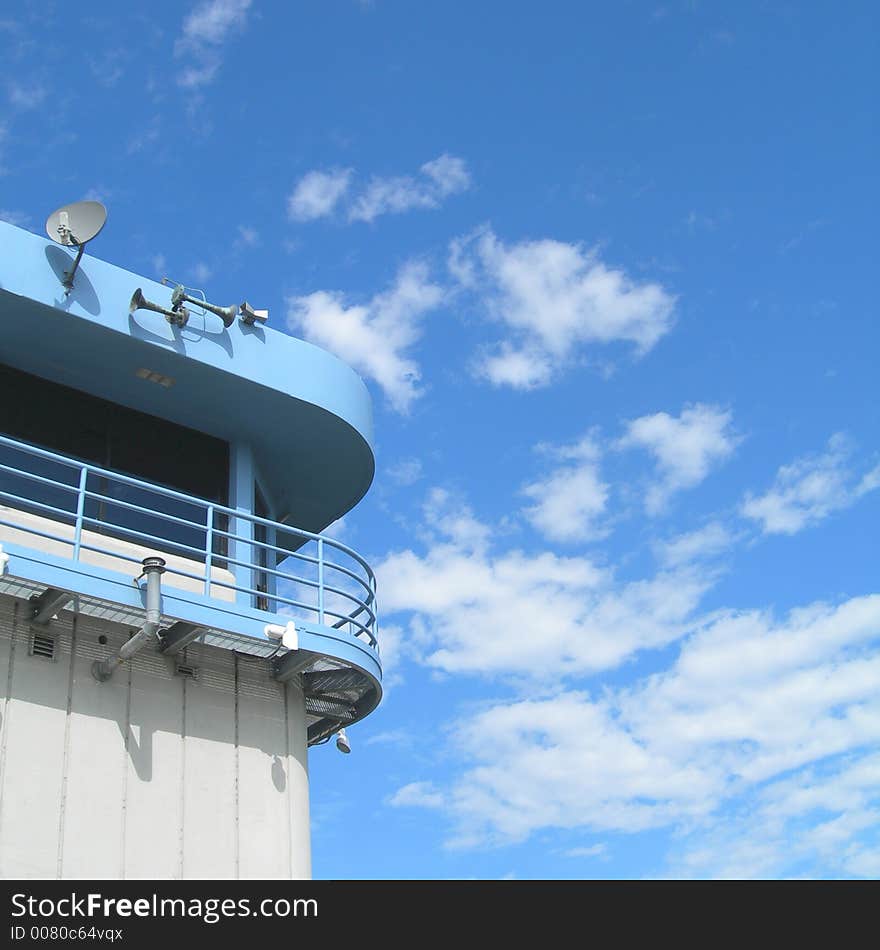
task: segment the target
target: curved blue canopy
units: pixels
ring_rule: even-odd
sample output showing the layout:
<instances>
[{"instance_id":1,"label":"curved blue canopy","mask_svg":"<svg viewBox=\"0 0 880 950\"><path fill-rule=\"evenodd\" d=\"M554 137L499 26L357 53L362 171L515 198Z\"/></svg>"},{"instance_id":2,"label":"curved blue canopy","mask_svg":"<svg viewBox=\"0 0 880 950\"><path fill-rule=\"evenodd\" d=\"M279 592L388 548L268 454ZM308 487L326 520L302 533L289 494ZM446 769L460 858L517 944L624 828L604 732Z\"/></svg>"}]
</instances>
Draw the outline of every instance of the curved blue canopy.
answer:
<instances>
[{"instance_id":1,"label":"curved blue canopy","mask_svg":"<svg viewBox=\"0 0 880 950\"><path fill-rule=\"evenodd\" d=\"M236 319L227 330L219 316L193 314L185 328L172 327L161 314L141 310L129 314L131 294L139 287L147 298L164 307L170 306L170 288L84 254L69 297L60 282L75 257L72 250L0 221L0 362L235 443L249 444L276 518L317 533L353 507L367 491L374 474L372 403L363 381L351 368L326 351L267 326L246 326ZM145 370L174 381L167 388L145 379Z\"/></svg>"}]
</instances>

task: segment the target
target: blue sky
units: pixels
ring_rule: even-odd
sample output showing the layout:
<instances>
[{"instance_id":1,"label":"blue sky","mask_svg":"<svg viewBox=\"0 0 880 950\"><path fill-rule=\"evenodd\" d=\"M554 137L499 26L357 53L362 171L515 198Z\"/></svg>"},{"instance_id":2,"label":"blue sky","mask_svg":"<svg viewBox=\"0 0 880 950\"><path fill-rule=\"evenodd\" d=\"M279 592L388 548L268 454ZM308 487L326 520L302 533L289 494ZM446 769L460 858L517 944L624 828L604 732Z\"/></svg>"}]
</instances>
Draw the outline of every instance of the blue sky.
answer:
<instances>
[{"instance_id":1,"label":"blue sky","mask_svg":"<svg viewBox=\"0 0 880 950\"><path fill-rule=\"evenodd\" d=\"M311 753L314 869L317 877L431 877L880 876L880 595L877 590L880 465L875 302L878 24L873 3L574 3L205 0L151 5L22 3L0 23L4 65L0 143L1 217L40 232L45 214L73 198L99 198L111 216L91 252L132 270L205 288L210 300L268 306L271 324L331 349L359 369L376 399L377 477L368 497L334 530L369 558L379 574L387 693L381 709L351 731L352 756L323 747Z\"/></svg>"}]
</instances>

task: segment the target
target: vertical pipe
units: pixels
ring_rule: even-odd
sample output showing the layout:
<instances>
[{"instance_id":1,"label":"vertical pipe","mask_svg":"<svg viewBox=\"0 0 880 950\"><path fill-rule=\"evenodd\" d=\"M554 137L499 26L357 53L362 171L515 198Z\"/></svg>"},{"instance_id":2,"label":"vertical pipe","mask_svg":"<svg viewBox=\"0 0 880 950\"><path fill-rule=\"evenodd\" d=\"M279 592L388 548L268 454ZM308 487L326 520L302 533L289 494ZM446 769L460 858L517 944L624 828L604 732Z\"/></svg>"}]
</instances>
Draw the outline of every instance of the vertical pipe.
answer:
<instances>
[{"instance_id":1,"label":"vertical pipe","mask_svg":"<svg viewBox=\"0 0 880 950\"><path fill-rule=\"evenodd\" d=\"M164 572L166 563L162 557L152 556L143 560L143 572L146 576L145 621L140 630L119 649L115 655L101 661L95 660L92 666L92 675L100 682L106 682L120 664L131 657L158 633L161 621L161 576Z\"/></svg>"},{"instance_id":2,"label":"vertical pipe","mask_svg":"<svg viewBox=\"0 0 880 950\"><path fill-rule=\"evenodd\" d=\"M86 488L88 473L88 468L84 466L80 469L79 487L77 501L77 507L74 538L73 555L73 562L78 561L80 552Z\"/></svg>"}]
</instances>

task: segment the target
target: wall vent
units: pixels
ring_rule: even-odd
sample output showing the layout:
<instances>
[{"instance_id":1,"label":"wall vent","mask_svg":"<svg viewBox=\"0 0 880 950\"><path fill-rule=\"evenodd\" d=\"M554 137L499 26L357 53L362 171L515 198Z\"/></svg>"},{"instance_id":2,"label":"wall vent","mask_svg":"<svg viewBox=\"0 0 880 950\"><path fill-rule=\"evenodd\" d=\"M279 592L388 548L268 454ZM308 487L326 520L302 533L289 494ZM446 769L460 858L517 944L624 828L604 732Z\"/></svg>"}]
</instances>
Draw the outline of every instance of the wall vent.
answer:
<instances>
[{"instance_id":1,"label":"wall vent","mask_svg":"<svg viewBox=\"0 0 880 950\"><path fill-rule=\"evenodd\" d=\"M56 641L54 637L43 633L33 633L31 638L30 647L30 655L53 660L55 659Z\"/></svg>"},{"instance_id":2,"label":"wall vent","mask_svg":"<svg viewBox=\"0 0 880 950\"><path fill-rule=\"evenodd\" d=\"M198 668L191 665L183 664L178 664L175 671L177 675L190 679L197 680L199 671Z\"/></svg>"}]
</instances>

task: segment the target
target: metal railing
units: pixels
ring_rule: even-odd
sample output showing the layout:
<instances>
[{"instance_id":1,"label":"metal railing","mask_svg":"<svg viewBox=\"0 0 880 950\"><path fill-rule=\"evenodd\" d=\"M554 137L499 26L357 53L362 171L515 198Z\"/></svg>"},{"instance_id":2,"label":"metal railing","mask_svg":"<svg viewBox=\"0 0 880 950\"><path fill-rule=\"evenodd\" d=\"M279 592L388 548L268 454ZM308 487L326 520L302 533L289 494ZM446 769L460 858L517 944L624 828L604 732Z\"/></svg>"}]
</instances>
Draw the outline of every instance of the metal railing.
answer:
<instances>
[{"instance_id":1,"label":"metal railing","mask_svg":"<svg viewBox=\"0 0 880 950\"><path fill-rule=\"evenodd\" d=\"M145 551L166 555L166 574L182 585L205 596L275 614L302 617L328 627L345 630L377 647L376 586L374 573L361 555L337 540L92 465L0 435L0 527L40 539L75 562L140 566Z\"/></svg>"}]
</instances>

